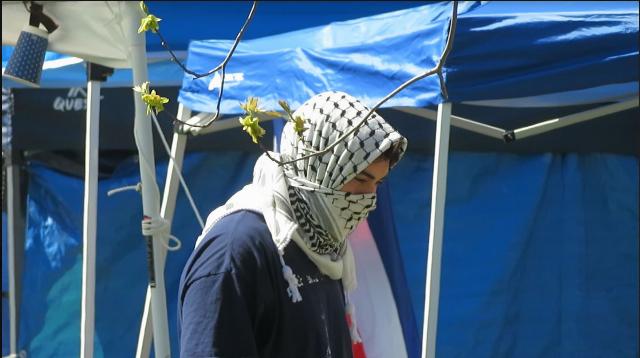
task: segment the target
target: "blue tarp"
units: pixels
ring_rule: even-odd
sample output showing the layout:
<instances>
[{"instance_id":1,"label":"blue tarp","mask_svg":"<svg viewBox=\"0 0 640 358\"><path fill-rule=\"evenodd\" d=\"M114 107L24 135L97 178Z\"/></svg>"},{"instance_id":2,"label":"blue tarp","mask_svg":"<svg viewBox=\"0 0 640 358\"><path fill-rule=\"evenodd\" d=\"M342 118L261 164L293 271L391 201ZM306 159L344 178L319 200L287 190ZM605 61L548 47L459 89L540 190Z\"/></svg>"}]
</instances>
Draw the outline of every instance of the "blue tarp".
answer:
<instances>
[{"instance_id":1,"label":"blue tarp","mask_svg":"<svg viewBox=\"0 0 640 358\"><path fill-rule=\"evenodd\" d=\"M189 42L194 39L211 38L233 40L246 19L252 2L228 1L146 1L147 5L151 13L162 19L160 24L162 33L171 48L180 56L186 52ZM244 40L269 36L312 26L324 25L334 21L342 21L416 6L415 2L409 1L383 2L379 1L357 2L337 2L318 1L301 3L282 1L270 1L259 3L254 17L243 36ZM158 36L147 32L146 39L148 53L164 55L165 59L159 62L150 61L148 68L150 82L157 87L179 85L184 74L180 68L168 60L168 56L161 44ZM64 88L81 86L86 87L86 64L81 62L43 71L41 82L42 88ZM132 79L131 70L117 68L114 73L102 86L109 87L131 87ZM3 69L5 67L13 50L13 46L2 46ZM22 84L3 78L3 87L25 88ZM49 61L69 57L48 51L45 61Z\"/></svg>"},{"instance_id":2,"label":"blue tarp","mask_svg":"<svg viewBox=\"0 0 640 358\"><path fill-rule=\"evenodd\" d=\"M613 155L500 155L457 152L450 155L447 209L446 213L438 343L438 356L511 357L548 356L579 357L633 357L638 348L638 158ZM33 356L77 356L79 352L83 180L65 176L35 163L31 167L28 207L28 227L19 346ZM141 210L140 195L132 191L106 197L107 190L139 181L137 162L123 163L112 178L99 181L96 283L96 357L131 356L135 349L147 278L145 248L139 229ZM422 319L432 157L409 153L388 178L395 227L418 323ZM256 155L235 152L187 155L184 172L201 212L208 212L249 180ZM183 194L179 194L173 233L183 241L183 249L168 256L166 274L172 349L176 350L175 317L177 281L199 229ZM161 163L156 174L163 183L167 163ZM419 342L415 342L412 351L417 352Z\"/></svg>"},{"instance_id":3,"label":"blue tarp","mask_svg":"<svg viewBox=\"0 0 640 358\"><path fill-rule=\"evenodd\" d=\"M447 88L452 102L520 98L510 106L559 106L613 101L638 95L638 4L634 2L615 2L611 5L587 6L561 2L541 2L520 8L517 2L494 2L478 7L473 1L460 6L453 48L444 69ZM240 113L239 104L251 96L259 97L265 109L278 109L277 99L287 99L295 108L313 94L328 90L340 90L351 94L372 106L405 81L433 67L444 48L450 14L450 5L445 3L425 6L243 42L239 46L228 68L222 110L226 113ZM191 75L185 75L179 101L197 111L214 112L219 88L211 78L192 79ZM399 106L424 107L442 102L437 76L431 76L412 85L385 103L384 107ZM231 41L219 40L192 41L189 48L188 65L201 73L223 60ZM536 101L526 97L552 95Z\"/></svg>"},{"instance_id":4,"label":"blue tarp","mask_svg":"<svg viewBox=\"0 0 640 358\"><path fill-rule=\"evenodd\" d=\"M597 153L536 154L532 155L456 152L450 154L438 336L438 356L509 357L551 356L574 357L634 357L638 350L638 157ZM517 99L508 105L559 105L606 102L638 93L638 3L586 3L576 12L577 3L494 3L478 6L469 3L462 8L456 41L445 71L450 97L456 101ZM274 108L277 99L286 99L295 107L314 93L328 89L348 91L370 105L411 76L429 67L442 48L448 14L447 5L437 5L365 19L248 41L240 45L226 73L224 112L238 112L238 103L250 96L260 97L265 108ZM81 276L82 181L37 165L30 165L28 226L19 345L33 356L78 356L79 349ZM100 180L96 291L96 356L132 356L135 349L147 280L146 257L139 227L142 210L139 194L129 192L106 198L106 190L138 182L138 163L126 162L110 179ZM388 181L398 247L411 298L418 336L421 332L432 169L432 157L410 152L392 173ZM248 181L256 154L221 152L187 155L184 172L200 209L205 214ZM175 297L178 275L199 230L184 196L179 195L173 233L183 240L184 250L169 254L166 273L172 348L175 352ZM390 105L428 106L442 101L435 79L425 79L386 104ZM219 62L231 43L213 40L192 42L189 65L208 69ZM212 78L194 81L186 77L180 100L196 110L210 111L216 91L207 90ZM163 184L167 163L158 166L158 181ZM408 340L414 357L420 342ZM382 259L397 263L397 256Z\"/></svg>"},{"instance_id":5,"label":"blue tarp","mask_svg":"<svg viewBox=\"0 0 640 358\"><path fill-rule=\"evenodd\" d=\"M458 152L450 154L449 161L443 247L437 353L441 357L635 357L638 350L638 244L639 170L637 157L599 154L585 155L565 154L520 155ZM423 315L425 273L433 161L432 156L410 155L399 164L390 177L395 221L416 314L420 323Z\"/></svg>"},{"instance_id":6,"label":"blue tarp","mask_svg":"<svg viewBox=\"0 0 640 358\"><path fill-rule=\"evenodd\" d=\"M40 165L35 164L30 167L30 179L27 209L27 237L25 255L19 345L33 357L79 357L82 268L82 239L83 179L66 176ZM136 161L131 160L120 165L110 179L100 180L98 192L98 211L99 215L97 231L95 345L96 357L125 357L134 355L148 281L145 245L140 232L142 209L140 195L134 191L107 196L108 190L139 182L139 167ZM222 152L188 156L184 164L184 173L199 208L204 214L224 202L232 193L240 189L250 177L257 155L238 152ZM177 354L175 311L179 277L200 228L183 193L177 199L173 233L183 241L183 250L168 254L166 276L167 298L173 351ZM157 166L158 182L164 182L167 167L166 162Z\"/></svg>"}]
</instances>

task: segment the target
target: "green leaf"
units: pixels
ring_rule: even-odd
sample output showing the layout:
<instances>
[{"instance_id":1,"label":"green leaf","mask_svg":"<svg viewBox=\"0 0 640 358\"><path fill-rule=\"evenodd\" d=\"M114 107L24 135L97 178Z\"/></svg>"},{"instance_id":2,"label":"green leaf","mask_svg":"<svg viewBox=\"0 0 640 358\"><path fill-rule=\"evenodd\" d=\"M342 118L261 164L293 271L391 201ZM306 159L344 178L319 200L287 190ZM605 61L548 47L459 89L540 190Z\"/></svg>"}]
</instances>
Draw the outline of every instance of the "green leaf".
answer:
<instances>
[{"instance_id":1,"label":"green leaf","mask_svg":"<svg viewBox=\"0 0 640 358\"><path fill-rule=\"evenodd\" d=\"M307 129L304 126L304 121L302 117L298 116L293 120L293 127L295 132L300 136L302 136L303 132Z\"/></svg>"},{"instance_id":2,"label":"green leaf","mask_svg":"<svg viewBox=\"0 0 640 358\"><path fill-rule=\"evenodd\" d=\"M143 101L147 106L146 111L147 115L151 114L152 110L156 109L155 110L156 114L164 110L164 104L168 103L169 99L161 96L157 94L155 90L149 91L149 82L147 81L138 86L133 88L134 91L140 93Z\"/></svg>"},{"instance_id":3,"label":"green leaf","mask_svg":"<svg viewBox=\"0 0 640 358\"><path fill-rule=\"evenodd\" d=\"M259 118L251 116L252 115L248 115L243 118L238 119L243 126L243 130L248 133L251 137L254 143L258 143L258 141L266 132L259 124Z\"/></svg>"},{"instance_id":4,"label":"green leaf","mask_svg":"<svg viewBox=\"0 0 640 358\"><path fill-rule=\"evenodd\" d=\"M165 109L164 108L164 104L169 102L169 99L165 97L161 97L160 95L156 94L156 90L152 90L151 93L143 94L142 97L143 101L147 104L149 112L149 108L154 108L157 114L158 113Z\"/></svg>"},{"instance_id":5,"label":"green leaf","mask_svg":"<svg viewBox=\"0 0 640 358\"><path fill-rule=\"evenodd\" d=\"M279 104L283 109L289 116L292 116L292 113L290 108L288 104L285 100L279 100L278 102Z\"/></svg>"},{"instance_id":6,"label":"green leaf","mask_svg":"<svg viewBox=\"0 0 640 358\"><path fill-rule=\"evenodd\" d=\"M248 114L253 115L258 111L257 105L258 103L258 99L254 97L249 97L245 103L241 104L241 108Z\"/></svg>"},{"instance_id":7,"label":"green leaf","mask_svg":"<svg viewBox=\"0 0 640 358\"><path fill-rule=\"evenodd\" d=\"M155 33L159 30L159 26L158 22L162 20L161 19L154 16L154 15L150 14L145 17L141 19L141 24L138 30L138 33L141 33L150 30Z\"/></svg>"}]
</instances>

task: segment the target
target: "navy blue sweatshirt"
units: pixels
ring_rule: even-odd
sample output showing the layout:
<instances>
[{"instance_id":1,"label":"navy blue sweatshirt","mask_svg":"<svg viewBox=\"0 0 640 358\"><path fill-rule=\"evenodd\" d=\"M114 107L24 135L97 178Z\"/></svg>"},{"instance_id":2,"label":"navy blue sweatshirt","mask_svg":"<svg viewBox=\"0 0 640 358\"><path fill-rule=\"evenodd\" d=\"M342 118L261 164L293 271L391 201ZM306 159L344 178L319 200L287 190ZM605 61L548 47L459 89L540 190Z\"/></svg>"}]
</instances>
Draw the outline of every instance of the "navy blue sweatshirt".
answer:
<instances>
[{"instance_id":1,"label":"navy blue sweatshirt","mask_svg":"<svg viewBox=\"0 0 640 358\"><path fill-rule=\"evenodd\" d=\"M278 252L262 216L251 211L239 211L223 218L214 226L188 260L181 276L178 304L178 319L181 357L276 357L280 358L323 357L352 357L350 336L345 317L345 305L341 281L332 279L321 273L293 241L285 248L284 259L296 275L300 284L301 302L293 303L287 293L288 282L284 279Z\"/></svg>"}]
</instances>

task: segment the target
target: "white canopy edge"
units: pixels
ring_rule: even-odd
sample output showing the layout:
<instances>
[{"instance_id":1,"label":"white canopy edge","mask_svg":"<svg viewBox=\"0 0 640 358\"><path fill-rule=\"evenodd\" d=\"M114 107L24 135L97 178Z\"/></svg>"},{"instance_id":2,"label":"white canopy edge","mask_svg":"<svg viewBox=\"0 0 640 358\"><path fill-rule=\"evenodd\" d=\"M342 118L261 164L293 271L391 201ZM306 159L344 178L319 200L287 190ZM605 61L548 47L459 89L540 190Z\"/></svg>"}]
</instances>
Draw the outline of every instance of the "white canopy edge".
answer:
<instances>
[{"instance_id":1,"label":"white canopy edge","mask_svg":"<svg viewBox=\"0 0 640 358\"><path fill-rule=\"evenodd\" d=\"M132 16L142 19L143 13L138 7L138 3L130 1L48 1L40 2L43 6L43 12L54 20L60 26L49 37L49 45L48 50L81 58L89 62L115 68L131 68L128 34L137 33L129 27L139 24L139 20L132 22ZM29 23L29 14L21 1L2 1L2 45L15 45L22 30Z\"/></svg>"}]
</instances>

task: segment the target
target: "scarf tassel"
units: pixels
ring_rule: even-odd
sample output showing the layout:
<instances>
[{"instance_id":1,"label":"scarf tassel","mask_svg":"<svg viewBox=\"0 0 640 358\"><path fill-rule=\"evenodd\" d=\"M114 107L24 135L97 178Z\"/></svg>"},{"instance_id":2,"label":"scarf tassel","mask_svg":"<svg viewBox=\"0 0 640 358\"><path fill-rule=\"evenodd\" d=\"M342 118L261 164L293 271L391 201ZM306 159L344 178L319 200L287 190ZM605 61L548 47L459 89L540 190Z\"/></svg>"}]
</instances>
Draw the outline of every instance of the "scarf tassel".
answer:
<instances>
[{"instance_id":1,"label":"scarf tassel","mask_svg":"<svg viewBox=\"0 0 640 358\"><path fill-rule=\"evenodd\" d=\"M282 252L280 252L280 260L282 265L284 278L288 282L289 286L287 289L289 296L294 303L302 301L302 298L298 288L299 284L298 280L292 270L284 261Z\"/></svg>"}]
</instances>

